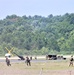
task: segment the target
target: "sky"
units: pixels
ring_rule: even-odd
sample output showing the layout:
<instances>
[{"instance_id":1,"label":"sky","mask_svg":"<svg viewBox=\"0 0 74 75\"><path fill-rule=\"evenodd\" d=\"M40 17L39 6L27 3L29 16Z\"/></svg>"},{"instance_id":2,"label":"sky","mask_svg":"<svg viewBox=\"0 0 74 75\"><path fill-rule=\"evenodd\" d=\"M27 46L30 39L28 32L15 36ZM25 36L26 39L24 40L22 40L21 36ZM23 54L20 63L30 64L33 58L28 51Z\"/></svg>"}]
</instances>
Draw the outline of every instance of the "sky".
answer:
<instances>
[{"instance_id":1,"label":"sky","mask_svg":"<svg viewBox=\"0 0 74 75\"><path fill-rule=\"evenodd\" d=\"M14 14L18 16L24 16L24 15L28 16L32 16L37 15L46 17L51 14L55 16L58 15L63 15L67 13L74 13L74 0L0 0L0 19L3 19L7 17L5 16L8 16L9 14L9 16Z\"/></svg>"}]
</instances>

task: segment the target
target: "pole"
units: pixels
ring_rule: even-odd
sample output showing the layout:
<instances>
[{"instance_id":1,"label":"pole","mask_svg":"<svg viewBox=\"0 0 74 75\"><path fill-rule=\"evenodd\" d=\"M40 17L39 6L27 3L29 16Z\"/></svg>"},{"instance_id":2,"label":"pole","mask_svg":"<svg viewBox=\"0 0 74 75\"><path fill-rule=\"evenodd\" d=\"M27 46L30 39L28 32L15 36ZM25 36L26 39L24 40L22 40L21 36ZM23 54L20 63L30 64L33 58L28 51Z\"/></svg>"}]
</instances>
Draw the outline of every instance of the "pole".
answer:
<instances>
[{"instance_id":1,"label":"pole","mask_svg":"<svg viewBox=\"0 0 74 75\"><path fill-rule=\"evenodd\" d=\"M39 74L40 75L42 75L43 68L42 68Z\"/></svg>"}]
</instances>

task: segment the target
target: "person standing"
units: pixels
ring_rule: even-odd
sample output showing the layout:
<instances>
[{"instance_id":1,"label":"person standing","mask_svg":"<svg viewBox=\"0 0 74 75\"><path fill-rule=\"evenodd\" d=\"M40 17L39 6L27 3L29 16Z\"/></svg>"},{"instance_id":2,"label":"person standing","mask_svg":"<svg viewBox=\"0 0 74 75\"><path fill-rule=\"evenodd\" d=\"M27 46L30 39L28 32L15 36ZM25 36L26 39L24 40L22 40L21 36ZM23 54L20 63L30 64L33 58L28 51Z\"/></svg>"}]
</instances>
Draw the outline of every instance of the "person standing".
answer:
<instances>
[{"instance_id":1,"label":"person standing","mask_svg":"<svg viewBox=\"0 0 74 75\"><path fill-rule=\"evenodd\" d=\"M69 66L73 66L73 54L70 59L70 63Z\"/></svg>"},{"instance_id":2,"label":"person standing","mask_svg":"<svg viewBox=\"0 0 74 75\"><path fill-rule=\"evenodd\" d=\"M6 57L6 62L7 66L11 66L10 61L8 57Z\"/></svg>"},{"instance_id":3,"label":"person standing","mask_svg":"<svg viewBox=\"0 0 74 75\"><path fill-rule=\"evenodd\" d=\"M27 66L31 66L31 63L29 57L26 57L26 60Z\"/></svg>"}]
</instances>

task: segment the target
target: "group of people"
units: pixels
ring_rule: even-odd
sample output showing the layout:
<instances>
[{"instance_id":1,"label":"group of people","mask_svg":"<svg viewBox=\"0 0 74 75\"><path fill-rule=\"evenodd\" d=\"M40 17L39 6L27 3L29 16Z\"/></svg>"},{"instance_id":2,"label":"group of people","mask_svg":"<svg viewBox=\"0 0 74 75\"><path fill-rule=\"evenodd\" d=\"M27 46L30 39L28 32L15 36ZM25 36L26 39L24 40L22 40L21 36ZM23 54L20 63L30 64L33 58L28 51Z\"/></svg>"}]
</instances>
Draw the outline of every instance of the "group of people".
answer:
<instances>
[{"instance_id":1,"label":"group of people","mask_svg":"<svg viewBox=\"0 0 74 75\"><path fill-rule=\"evenodd\" d=\"M27 55L26 60L27 61L25 61L27 65L27 66L31 66L31 62L29 62L33 59L32 58L30 59ZM10 60L9 57L6 57L6 62L7 66L11 66ZM70 61L69 66L73 66L73 60L74 62L73 56L73 54L70 59Z\"/></svg>"},{"instance_id":2,"label":"group of people","mask_svg":"<svg viewBox=\"0 0 74 75\"><path fill-rule=\"evenodd\" d=\"M29 62L33 59L31 57L31 59L27 56L25 61L27 65L27 66L31 66L31 62ZM7 66L11 66L10 60L9 57L4 57L6 58L6 62Z\"/></svg>"}]
</instances>

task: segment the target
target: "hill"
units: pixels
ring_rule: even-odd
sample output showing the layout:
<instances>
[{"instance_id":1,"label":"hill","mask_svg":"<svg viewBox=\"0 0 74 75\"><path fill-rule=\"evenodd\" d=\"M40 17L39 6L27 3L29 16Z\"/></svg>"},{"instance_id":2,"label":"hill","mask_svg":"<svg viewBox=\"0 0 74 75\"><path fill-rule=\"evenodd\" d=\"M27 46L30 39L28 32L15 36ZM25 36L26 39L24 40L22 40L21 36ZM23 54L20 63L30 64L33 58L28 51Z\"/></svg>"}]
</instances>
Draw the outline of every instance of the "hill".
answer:
<instances>
[{"instance_id":1,"label":"hill","mask_svg":"<svg viewBox=\"0 0 74 75\"><path fill-rule=\"evenodd\" d=\"M58 53L69 54L73 54L74 52L74 13L68 14L70 13L67 13L61 16L61 15L54 16L51 14L47 17L37 16L39 15L32 16L28 16L28 17L25 15L21 17L13 14L14 15L8 15L5 19L1 20L0 21L0 54L1 56L5 54L6 52L5 47L9 48L7 49L12 49L10 48L14 47L14 52L18 53L19 54L24 54L22 55L27 54L27 55L29 54L34 55L38 54L41 55L53 53Z\"/></svg>"}]
</instances>

